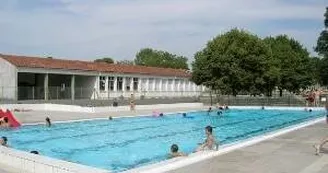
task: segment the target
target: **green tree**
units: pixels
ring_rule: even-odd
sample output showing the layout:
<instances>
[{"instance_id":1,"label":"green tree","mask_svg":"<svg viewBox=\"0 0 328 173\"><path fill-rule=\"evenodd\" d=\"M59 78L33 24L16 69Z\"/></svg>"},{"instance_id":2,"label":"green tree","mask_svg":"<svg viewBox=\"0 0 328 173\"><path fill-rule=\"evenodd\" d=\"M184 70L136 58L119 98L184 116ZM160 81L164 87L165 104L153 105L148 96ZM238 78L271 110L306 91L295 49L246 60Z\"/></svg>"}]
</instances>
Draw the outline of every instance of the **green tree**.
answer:
<instances>
[{"instance_id":1,"label":"green tree","mask_svg":"<svg viewBox=\"0 0 328 173\"><path fill-rule=\"evenodd\" d=\"M312 66L308 51L297 41L285 35L280 35L276 37L268 37L263 40L270 46L271 50L271 59L273 62L270 66L270 70L274 69L276 77L275 84L279 88L281 97L284 89L291 92L297 93L301 88L305 88L313 83L313 75L311 67Z\"/></svg>"},{"instance_id":2,"label":"green tree","mask_svg":"<svg viewBox=\"0 0 328 173\"><path fill-rule=\"evenodd\" d=\"M325 19L324 20L324 24L325 28L321 33L317 41L317 46L316 44L315 50L318 54L325 57L326 58L328 58L328 7L326 7L326 11L324 15Z\"/></svg>"},{"instance_id":3,"label":"green tree","mask_svg":"<svg viewBox=\"0 0 328 173\"><path fill-rule=\"evenodd\" d=\"M116 64L120 64L129 65L134 65L134 61L132 60L119 60L121 61L116 61Z\"/></svg>"},{"instance_id":4,"label":"green tree","mask_svg":"<svg viewBox=\"0 0 328 173\"><path fill-rule=\"evenodd\" d=\"M104 62L109 64L113 64L114 62L114 60L113 59L109 57L107 57L103 58L94 60L94 62Z\"/></svg>"},{"instance_id":5,"label":"green tree","mask_svg":"<svg viewBox=\"0 0 328 173\"><path fill-rule=\"evenodd\" d=\"M138 52L134 61L136 65L148 66L157 67L171 68L180 69L188 69L187 58L182 56L175 55L165 51L150 49L152 48L146 48L142 49Z\"/></svg>"},{"instance_id":6,"label":"green tree","mask_svg":"<svg viewBox=\"0 0 328 173\"><path fill-rule=\"evenodd\" d=\"M328 57L324 57L324 58L320 60L320 63L318 67L319 77L319 81L320 81L319 83L325 86L328 86Z\"/></svg>"},{"instance_id":7,"label":"green tree","mask_svg":"<svg viewBox=\"0 0 328 173\"><path fill-rule=\"evenodd\" d=\"M323 56L323 59L321 59L319 65L318 64L319 79L319 83L323 85L328 85L328 45L328 7L326 7L326 11L324 15L325 19L324 18L324 23L325 29L321 32L319 37L317 41L317 46L316 44L315 50L319 55Z\"/></svg>"},{"instance_id":8,"label":"green tree","mask_svg":"<svg viewBox=\"0 0 328 173\"><path fill-rule=\"evenodd\" d=\"M209 41L204 49L196 53L194 62L192 64L193 73L192 80L197 84L202 84L214 90L219 90L224 94L231 94L235 96L239 93L261 94L265 92L265 72L269 70L270 50L268 46L258 37L243 30L234 29L224 34L217 36L213 40Z\"/></svg>"}]
</instances>

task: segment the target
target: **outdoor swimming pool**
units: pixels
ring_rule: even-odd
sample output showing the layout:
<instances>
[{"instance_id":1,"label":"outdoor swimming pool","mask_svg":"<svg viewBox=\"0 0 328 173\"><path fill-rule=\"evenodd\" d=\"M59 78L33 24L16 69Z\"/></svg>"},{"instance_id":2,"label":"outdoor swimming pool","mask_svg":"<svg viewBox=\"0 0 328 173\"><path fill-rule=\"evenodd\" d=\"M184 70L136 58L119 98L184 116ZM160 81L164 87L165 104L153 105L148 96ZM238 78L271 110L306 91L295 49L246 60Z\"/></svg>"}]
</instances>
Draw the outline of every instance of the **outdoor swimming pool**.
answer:
<instances>
[{"instance_id":1,"label":"outdoor swimming pool","mask_svg":"<svg viewBox=\"0 0 328 173\"><path fill-rule=\"evenodd\" d=\"M316 111L312 112L285 110L230 110L225 112L222 117L216 115L216 111L212 112L209 116L207 112L198 112L188 113L188 118L182 118L181 114L169 116L165 116L161 118L149 117L118 118L111 121L107 120L99 120L54 124L50 129L42 125L36 125L24 126L19 129L14 130L0 131L0 136L7 136L9 140L9 145L14 148L26 151L37 150L42 155L82 164L115 171L121 171L133 168L167 159L170 146L174 143L178 144L182 152L191 153L205 137L204 132L204 127L208 125L215 127L214 134L221 144L225 144L259 135L305 121L323 116L324 111Z\"/></svg>"}]
</instances>

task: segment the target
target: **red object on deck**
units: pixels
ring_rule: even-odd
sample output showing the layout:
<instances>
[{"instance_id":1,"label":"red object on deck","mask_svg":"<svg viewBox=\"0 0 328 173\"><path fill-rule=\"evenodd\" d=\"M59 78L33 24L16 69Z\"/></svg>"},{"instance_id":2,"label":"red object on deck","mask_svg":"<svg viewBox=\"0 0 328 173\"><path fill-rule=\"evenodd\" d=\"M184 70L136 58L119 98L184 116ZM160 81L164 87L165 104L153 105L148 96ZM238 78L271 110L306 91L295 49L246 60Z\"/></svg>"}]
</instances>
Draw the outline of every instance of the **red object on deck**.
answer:
<instances>
[{"instance_id":1,"label":"red object on deck","mask_svg":"<svg viewBox=\"0 0 328 173\"><path fill-rule=\"evenodd\" d=\"M14 116L11 111L7 110L6 112L3 112L1 108L0 110L0 118L7 117L8 117L9 123L11 128L12 127L17 127L21 126L21 125Z\"/></svg>"}]
</instances>

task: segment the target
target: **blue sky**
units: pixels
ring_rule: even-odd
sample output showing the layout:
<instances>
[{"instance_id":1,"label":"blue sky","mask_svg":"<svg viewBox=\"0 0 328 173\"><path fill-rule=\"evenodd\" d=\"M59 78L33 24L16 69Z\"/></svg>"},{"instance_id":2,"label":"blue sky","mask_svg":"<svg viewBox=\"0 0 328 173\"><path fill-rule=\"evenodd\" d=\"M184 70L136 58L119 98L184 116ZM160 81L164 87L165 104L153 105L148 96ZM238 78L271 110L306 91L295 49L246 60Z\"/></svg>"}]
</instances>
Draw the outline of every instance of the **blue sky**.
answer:
<instances>
[{"instance_id":1,"label":"blue sky","mask_svg":"<svg viewBox=\"0 0 328 173\"><path fill-rule=\"evenodd\" d=\"M298 40L313 54L313 48L320 32L323 28L323 16L328 0L0 0L0 53L43 56L50 56L71 59L93 60L100 57L109 56L117 60L126 59L133 59L137 51L144 47L148 47L165 50L181 55L185 55L192 61L194 53L203 48L208 40L234 27L243 28L262 37L269 35L287 34Z\"/></svg>"}]
</instances>

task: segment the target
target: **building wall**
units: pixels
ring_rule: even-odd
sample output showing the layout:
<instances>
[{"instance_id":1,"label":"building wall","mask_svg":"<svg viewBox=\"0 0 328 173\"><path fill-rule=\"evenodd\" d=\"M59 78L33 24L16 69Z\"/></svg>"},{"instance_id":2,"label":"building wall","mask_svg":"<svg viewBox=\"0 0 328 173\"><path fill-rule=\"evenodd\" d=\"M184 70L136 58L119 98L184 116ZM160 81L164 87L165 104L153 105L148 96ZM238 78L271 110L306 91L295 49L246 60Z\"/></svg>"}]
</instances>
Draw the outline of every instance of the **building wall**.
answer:
<instances>
[{"instance_id":1,"label":"building wall","mask_svg":"<svg viewBox=\"0 0 328 173\"><path fill-rule=\"evenodd\" d=\"M44 74L55 75L66 75L70 77L75 75L75 82L74 93L76 99L104 99L102 100L117 98L126 97L124 98L130 97L131 94L134 94L136 98L143 97L149 98L166 97L189 97L200 96L202 89L202 87L197 86L187 78L171 76L154 76L150 75L130 74L105 73L85 71L73 70L51 69L27 68L18 68L19 72L32 72L40 75ZM134 78L138 79L138 88L136 89L133 88L133 80ZM117 88L119 83L118 79L122 79L122 89ZM115 79L113 83L114 87L110 87L110 83L111 79ZM56 80L53 78L49 77L49 80ZM51 86L52 81L49 81L49 86Z\"/></svg>"},{"instance_id":2,"label":"building wall","mask_svg":"<svg viewBox=\"0 0 328 173\"><path fill-rule=\"evenodd\" d=\"M17 95L17 68L13 65L1 58L0 59L0 99L6 99L15 100Z\"/></svg>"},{"instance_id":3,"label":"building wall","mask_svg":"<svg viewBox=\"0 0 328 173\"><path fill-rule=\"evenodd\" d=\"M89 99L94 98L94 91L95 87L94 86L97 80L97 76L75 76L75 98L78 99Z\"/></svg>"}]
</instances>

